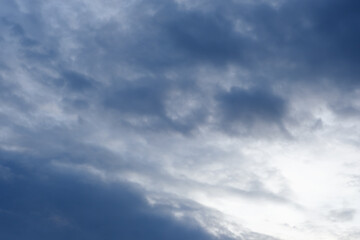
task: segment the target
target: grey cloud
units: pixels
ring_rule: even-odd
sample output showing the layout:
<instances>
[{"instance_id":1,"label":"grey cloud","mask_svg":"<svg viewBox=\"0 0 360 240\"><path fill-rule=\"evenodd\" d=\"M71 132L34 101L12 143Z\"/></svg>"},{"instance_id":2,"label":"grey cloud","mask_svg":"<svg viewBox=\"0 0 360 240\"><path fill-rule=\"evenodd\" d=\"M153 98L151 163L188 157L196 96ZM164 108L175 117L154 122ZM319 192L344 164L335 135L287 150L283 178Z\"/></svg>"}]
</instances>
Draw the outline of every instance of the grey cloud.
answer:
<instances>
[{"instance_id":1,"label":"grey cloud","mask_svg":"<svg viewBox=\"0 0 360 240\"><path fill-rule=\"evenodd\" d=\"M43 1L8 1L2 4L0 26L1 35L0 92L1 105L0 123L5 129L0 142L4 148L11 146L26 150L20 158L29 158L29 164L37 167L52 160L73 165L87 164L109 174L128 170L148 176L154 180L171 182L199 188L210 188L214 186L194 183L187 179L177 180L160 165L171 162L173 156L181 154L165 151L172 148L190 152L184 143L203 144L209 132L217 137L218 131L242 139L246 134L260 140L287 134L287 124L293 112L292 97L298 93L296 87L311 88L317 84L318 93L339 117L358 116L358 110L351 97L341 97L358 89L359 69L359 1L324 1L297 0L284 2L276 7L262 1L251 2L243 1L198 1L190 9L173 1L131 1L125 6L123 1L103 1L100 6L108 10L127 10L114 14L110 11L97 10L99 2L84 2L47 3ZM248 189L227 188L223 185L218 187L247 198L286 203L292 201L279 194L275 194L259 186ZM21 197L31 197L29 192L22 193L21 180L16 184L6 186L13 198L17 197L29 213L21 220L31 228L37 228L28 221L34 217ZM220 155L212 163L211 156L200 160L199 154L189 155L196 164L192 165L194 172L199 167L215 163L224 164ZM331 211L330 216L336 221L350 221L356 213L349 209ZM45 203L51 188L38 178L30 187L39 189L40 202ZM111 205L120 211L110 199L110 191L105 193L95 184L96 191L107 195L101 200L89 192L77 197L90 196L104 204L110 201ZM67 217L55 213L49 218L63 227L68 225ZM51 172L50 177L58 188L68 180ZM209 237L203 230L186 232L186 237ZM336 102L331 94L326 94L322 86L335 91L343 101ZM75 187L66 189L67 193L76 193L86 187L79 182ZM245 239L272 239L253 233L244 235ZM0 172L9 177L10 166L0 167ZM94 226L95 222L78 217L88 226ZM53 192L58 199L52 198L50 205L63 197L57 192ZM106 144L121 153L103 149ZM13 229L17 228L15 216L10 224ZM141 200L133 209L146 206ZM70 198L65 196L66 204L73 207ZM37 158L28 157L29 152L36 153ZM209 151L215 144L209 145L202 153ZM244 163L244 172L252 170ZM109 230L117 232L112 222ZM326 126L326 120L315 125ZM33 199L32 205L41 212ZM31 179L36 178L22 169ZM87 212L86 206L78 214ZM112 216L109 208L105 213ZM34 85L42 91L33 90ZM42 217L40 222L48 224ZM148 229L150 234L157 234Z\"/></svg>"},{"instance_id":2,"label":"grey cloud","mask_svg":"<svg viewBox=\"0 0 360 240\"><path fill-rule=\"evenodd\" d=\"M344 208L346 209L342 209L334 210L330 211L329 216L330 220L332 221L339 222L343 222L352 221L355 216L357 210L349 208Z\"/></svg>"},{"instance_id":3,"label":"grey cloud","mask_svg":"<svg viewBox=\"0 0 360 240\"><path fill-rule=\"evenodd\" d=\"M49 64L49 61L57 57L58 56L57 45L57 41L46 34L43 30L44 26L42 22L33 15L29 15L22 20L23 15L19 15L22 17L17 18L13 16L2 17L0 23L7 38L4 43L8 44L9 46L14 47L13 42L17 42L18 46L12 50L17 51L18 56L25 57L32 61L44 64Z\"/></svg>"},{"instance_id":4,"label":"grey cloud","mask_svg":"<svg viewBox=\"0 0 360 240\"><path fill-rule=\"evenodd\" d=\"M275 238L270 236L265 235L253 232L251 233L245 234L244 236L244 240L280 240L279 238Z\"/></svg>"},{"instance_id":5,"label":"grey cloud","mask_svg":"<svg viewBox=\"0 0 360 240\"><path fill-rule=\"evenodd\" d=\"M2 22L9 30L11 34L12 35L17 38L19 39L21 45L24 47L29 48L38 45L38 43L34 40L28 37L25 32L22 26L19 24L11 22L5 18L4 19L3 17Z\"/></svg>"},{"instance_id":6,"label":"grey cloud","mask_svg":"<svg viewBox=\"0 0 360 240\"><path fill-rule=\"evenodd\" d=\"M201 60L217 63L232 61L241 60L242 56L242 48L246 48L243 43L243 40L240 35L233 31L233 24L220 15L208 15L195 12L191 13L182 13L178 12L176 17L172 16L172 18L166 27L171 40L181 49L183 49L193 58L197 58Z\"/></svg>"},{"instance_id":7,"label":"grey cloud","mask_svg":"<svg viewBox=\"0 0 360 240\"><path fill-rule=\"evenodd\" d=\"M246 15L248 20L253 24L260 37L277 51L272 54L281 58L296 67L292 70L282 69L293 79L317 81L321 81L321 79L328 78L336 85L345 87L349 84L353 84L359 73L355 67L359 55L357 51L356 43L359 35L356 29L357 16L355 13L359 7L356 1L339 2L335 1L321 1L317 2L309 1L293 1L284 3L280 8L279 11L271 8L255 8L254 15L250 14Z\"/></svg>"},{"instance_id":8,"label":"grey cloud","mask_svg":"<svg viewBox=\"0 0 360 240\"><path fill-rule=\"evenodd\" d=\"M102 183L78 174L66 173L51 168L45 164L39 168L35 168L29 164L25 164L18 160L12 161L6 153L2 152L1 166L10 169L15 176L11 179L6 180L0 179L0 186L5 195L0 200L1 207L0 213L1 231L0 236L4 238L29 239L101 239L116 239L120 238L133 239L147 239L151 238L160 239L217 239L198 227L174 219L168 215L151 208L141 196L139 192L130 186L118 184L114 185Z\"/></svg>"},{"instance_id":9,"label":"grey cloud","mask_svg":"<svg viewBox=\"0 0 360 240\"><path fill-rule=\"evenodd\" d=\"M172 130L186 134L197 128L197 126L205 121L206 115L206 109L200 109L190 110L185 119L174 119L169 116L166 103L171 97L171 91L176 90L182 92L181 94L192 94L192 87L193 83L186 83L184 80L184 84L170 81L170 80L161 78L157 79L149 78L147 79L141 79L135 82L120 84L112 90L105 90L105 96L102 105L107 109L111 110L115 113L115 117L120 115L125 116L129 116L138 120L147 119L143 126L138 126L156 130ZM124 122L135 127L137 126L129 121L124 118L123 117ZM175 108L187 107L185 101L183 106L174 106Z\"/></svg>"},{"instance_id":10,"label":"grey cloud","mask_svg":"<svg viewBox=\"0 0 360 240\"><path fill-rule=\"evenodd\" d=\"M164 91L164 86L162 86L153 82L150 82L151 86L142 86L126 87L108 95L105 101L104 106L115 109L121 111L125 113L130 113L142 115L154 115L161 116L165 114L164 112L165 110L163 105Z\"/></svg>"},{"instance_id":11,"label":"grey cloud","mask_svg":"<svg viewBox=\"0 0 360 240\"><path fill-rule=\"evenodd\" d=\"M62 76L61 80L58 80L63 82L63 84L59 83L60 87L63 85L73 91L84 91L90 88L92 88L92 82L94 81L85 76L79 73L72 71L64 71L62 74Z\"/></svg>"},{"instance_id":12,"label":"grey cloud","mask_svg":"<svg viewBox=\"0 0 360 240\"><path fill-rule=\"evenodd\" d=\"M219 111L221 114L221 124L223 129L231 129L238 124L244 128L250 129L256 126L258 122L267 124L265 125L282 126L282 121L286 114L286 101L280 97L275 95L268 90L256 89L242 89L237 87L233 87L227 92L219 93L217 97Z\"/></svg>"},{"instance_id":13,"label":"grey cloud","mask_svg":"<svg viewBox=\"0 0 360 240\"><path fill-rule=\"evenodd\" d=\"M0 98L3 103L5 103L15 109L17 109L21 111L28 111L33 109L35 107L32 104L27 101L20 95L18 93L16 84L11 83L3 81L2 80L0 76Z\"/></svg>"}]
</instances>

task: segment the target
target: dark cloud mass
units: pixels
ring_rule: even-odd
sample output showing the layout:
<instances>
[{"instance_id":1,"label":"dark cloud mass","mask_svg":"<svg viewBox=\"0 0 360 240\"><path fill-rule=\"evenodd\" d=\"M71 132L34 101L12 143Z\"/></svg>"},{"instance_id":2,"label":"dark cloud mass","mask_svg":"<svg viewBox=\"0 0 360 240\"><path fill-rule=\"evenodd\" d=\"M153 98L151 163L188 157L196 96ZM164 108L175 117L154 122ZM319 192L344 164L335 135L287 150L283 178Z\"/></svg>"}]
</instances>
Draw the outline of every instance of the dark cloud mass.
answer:
<instances>
[{"instance_id":1,"label":"dark cloud mass","mask_svg":"<svg viewBox=\"0 0 360 240\"><path fill-rule=\"evenodd\" d=\"M277 123L281 122L281 118L285 115L285 101L279 97L263 90L256 89L244 90L233 86L229 92L219 94L218 99L220 109L223 113L223 123L230 122L242 122L246 125L251 125L257 121L261 121L269 123Z\"/></svg>"},{"instance_id":2,"label":"dark cloud mass","mask_svg":"<svg viewBox=\"0 0 360 240\"><path fill-rule=\"evenodd\" d=\"M195 227L185 223L180 223L176 220L150 207L138 192L123 184L112 184L100 183L94 179L74 173L66 173L44 166L35 168L28 163L19 164L18 156L1 152L1 169L8 171L8 176L0 181L0 186L2 190L0 214L0 236L4 239L84 239L197 239L215 239L198 227ZM38 161L35 159L24 159L24 161Z\"/></svg>"},{"instance_id":3,"label":"dark cloud mass","mask_svg":"<svg viewBox=\"0 0 360 240\"><path fill-rule=\"evenodd\" d=\"M251 240L274 239L323 239L336 240L358 235L358 191L351 188L348 177L356 174L359 139L359 124L360 2L353 0L277 0L228 0L218 1L188 0L50 1L2 0L0 7L0 239L110 239L138 240L143 239L232 239ZM324 185L334 186L334 191L326 191ZM186 202L194 205L188 209L182 208Z\"/></svg>"},{"instance_id":4,"label":"dark cloud mass","mask_svg":"<svg viewBox=\"0 0 360 240\"><path fill-rule=\"evenodd\" d=\"M159 84L157 86L155 82L151 82L148 86L134 86L124 87L124 89L120 89L113 93L110 93L105 100L104 106L110 108L126 113L142 115L154 115L161 116L165 114L165 108L163 104L164 92L163 86Z\"/></svg>"},{"instance_id":5,"label":"dark cloud mass","mask_svg":"<svg viewBox=\"0 0 360 240\"><path fill-rule=\"evenodd\" d=\"M207 15L199 13L181 14L178 13L178 17L171 19L169 24L167 27L168 33L171 39L180 49L184 49L192 58L197 58L201 61L209 61L215 63L224 63L241 59L242 45L242 40L240 35L233 31L233 24L222 17L224 16L217 16Z\"/></svg>"}]
</instances>

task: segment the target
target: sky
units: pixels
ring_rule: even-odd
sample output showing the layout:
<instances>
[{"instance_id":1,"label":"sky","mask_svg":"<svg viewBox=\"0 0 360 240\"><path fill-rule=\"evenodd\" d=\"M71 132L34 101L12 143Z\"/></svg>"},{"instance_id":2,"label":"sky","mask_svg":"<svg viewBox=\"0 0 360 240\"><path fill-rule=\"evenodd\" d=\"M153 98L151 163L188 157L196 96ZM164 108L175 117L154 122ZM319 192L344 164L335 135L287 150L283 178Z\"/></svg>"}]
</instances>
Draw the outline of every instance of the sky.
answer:
<instances>
[{"instance_id":1,"label":"sky","mask_svg":"<svg viewBox=\"0 0 360 240\"><path fill-rule=\"evenodd\" d=\"M184 240L354 240L360 238L360 6L360 1L350 0L73 0L56 1L34 0L0 0L0 239L33 240L63 239L74 240Z\"/></svg>"}]
</instances>

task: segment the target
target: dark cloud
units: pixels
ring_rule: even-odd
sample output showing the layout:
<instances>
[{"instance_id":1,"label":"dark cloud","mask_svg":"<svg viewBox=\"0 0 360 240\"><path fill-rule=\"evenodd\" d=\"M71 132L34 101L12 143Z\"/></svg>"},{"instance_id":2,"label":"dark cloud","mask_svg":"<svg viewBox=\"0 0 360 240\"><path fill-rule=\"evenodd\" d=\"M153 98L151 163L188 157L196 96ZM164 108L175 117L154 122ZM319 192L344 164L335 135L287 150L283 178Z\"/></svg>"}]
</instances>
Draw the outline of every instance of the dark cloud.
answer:
<instances>
[{"instance_id":1,"label":"dark cloud","mask_svg":"<svg viewBox=\"0 0 360 240\"><path fill-rule=\"evenodd\" d=\"M129 83L125 83L111 90L105 90L103 105L105 108L115 112L115 116L129 116L130 120L123 118L124 122L135 127L144 127L145 129L164 130L172 130L186 134L195 129L200 124L205 121L206 115L206 109L197 109L193 110L183 119L172 119L168 112L166 101L170 101L172 90L178 90L185 96L186 94L191 95L195 90L190 86L194 83L181 83L173 82L167 79L155 79L149 78L147 79L141 79L135 82ZM143 118L143 126L133 122L134 118L141 122ZM184 101L185 106L176 106L175 108L187 107Z\"/></svg>"},{"instance_id":2,"label":"dark cloud","mask_svg":"<svg viewBox=\"0 0 360 240\"><path fill-rule=\"evenodd\" d=\"M233 23L227 20L221 15L215 15L203 14L196 12L185 13L177 12L176 16L172 15L168 23L164 24L171 39L180 50L180 51L184 50L191 58L216 63L223 63L240 60L242 56L243 41L240 35L234 32L234 28Z\"/></svg>"},{"instance_id":3,"label":"dark cloud","mask_svg":"<svg viewBox=\"0 0 360 240\"><path fill-rule=\"evenodd\" d=\"M0 237L6 239L79 239L193 239L216 239L197 227L175 220L158 209L150 207L137 191L123 184L112 184L100 183L96 180L78 174L65 172L44 166L35 167L30 163L21 164L19 160L10 159L8 154L1 152L1 168L11 173L13 177L0 180L0 187L3 193L0 199ZM37 161L32 159L26 160Z\"/></svg>"},{"instance_id":4,"label":"dark cloud","mask_svg":"<svg viewBox=\"0 0 360 240\"><path fill-rule=\"evenodd\" d=\"M107 87L113 89L120 78L115 73L119 65L130 66L136 71L162 77L164 71L186 72L184 68L188 70L209 62L218 67L234 64L253 71L260 69L270 77L250 79L253 86L261 88L264 81L271 84L278 84L277 78L290 82L296 80L312 84L321 82L330 78L333 83L342 85L353 84L357 77L356 63L357 54L356 50L357 34L354 27L346 28L339 27L357 21L355 10L358 4L353 1L342 3L331 2L327 5L321 1L316 3L308 1L289 1L275 8L265 3L249 4L229 1L222 4L205 4L215 6L204 12L199 8L185 9L174 3L161 2L157 4L150 2L141 6L143 13L133 18L127 32L121 30L116 22L109 21L92 27L87 21L83 21L80 29L73 31L64 26L64 29L80 47L75 51L77 67L84 69L87 74L75 71L63 71L70 63L69 59L61 59L61 54L57 52L58 43L53 32L49 39L39 39L39 34L33 34L34 30L29 25L6 21L13 33L23 42L30 36L38 43L38 47L25 46L26 56L33 60L44 62L50 59L58 64L53 65L62 77L60 81L70 91L83 91L91 87L90 78L101 73L103 79L112 79ZM155 116L162 119L157 125L174 125L170 129L183 128L191 129L192 123L176 127L177 124L165 119L163 98L171 88L150 89L151 83L144 86L124 86L110 94L105 101L106 105L113 106L117 101L117 110L121 108L123 112ZM140 94L144 100L135 100L136 94ZM127 96L129 104L121 106ZM335 24L329 24L330 19L337 19ZM239 20L243 25L237 27ZM146 14L152 10L154 14Z\"/></svg>"},{"instance_id":5,"label":"dark cloud","mask_svg":"<svg viewBox=\"0 0 360 240\"><path fill-rule=\"evenodd\" d=\"M277 9L268 7L255 6L249 13L243 15L246 20L254 29L254 33L258 36L259 40L258 44L270 50L259 56L274 62L283 62L282 67L278 68L275 63L271 73L273 76L279 74L293 80L298 80L310 83L314 81L322 83L322 79L329 79L333 84L346 87L348 84L353 85L358 78L359 72L356 66L360 56L357 45L360 36L357 30L359 23L359 15L355 13L359 12L359 3L355 1L340 2L336 1L287 1Z\"/></svg>"},{"instance_id":6,"label":"dark cloud","mask_svg":"<svg viewBox=\"0 0 360 240\"><path fill-rule=\"evenodd\" d=\"M108 22L92 27L89 22L83 21L80 29L72 32L64 23L64 28L81 47L75 51L78 55L77 64L86 64L89 71L106 71L111 69L110 75L120 64L130 65L154 73L176 67L194 67L198 64L202 65L207 62L215 63L217 68L227 63L231 63L254 70L258 69L271 70L270 82L276 77L312 81L327 78L333 79L334 83L355 82L359 73L356 68L359 56L357 45L359 35L357 30L358 18L357 11L359 4L355 1L340 2L336 1L292 1L286 2L276 8L264 3L250 4L239 2L227 1L221 4L213 3L204 4L204 7L214 6L211 10L201 11L201 3L199 8L185 9L174 3L161 1L156 3L150 1L138 7L143 11L131 19L130 28L127 32L121 30L116 22ZM55 36L45 36L53 40L53 45L46 39L35 39L42 35L29 24L11 22L12 32L16 33L24 43L27 38L39 43L48 45L47 52L29 51L29 56L34 58L42 56L54 57L57 47ZM237 26L239 21L244 25ZM147 14L153 10L155 14Z\"/></svg>"},{"instance_id":7,"label":"dark cloud","mask_svg":"<svg viewBox=\"0 0 360 240\"><path fill-rule=\"evenodd\" d=\"M159 210L150 208L144 200L140 189L136 191L125 184L105 184L81 174L60 172L49 167L49 159L66 164L91 166L110 175L117 171L130 170L147 176L158 183L177 178L152 162L154 157L168 168L173 167L173 159L181 158L181 164L185 164L182 154L195 166L192 171L211 163L213 156L199 157L216 143L196 147L202 148L201 154L193 153L184 146L176 145L185 141L202 145L208 136L222 132L239 138L249 135L262 139L279 136L276 131L287 134L287 126L297 122L302 126L297 107L301 108L298 98L303 93L296 87L318 89L311 97L323 98L330 110L341 119L359 116L359 108L354 100L359 86L360 40L360 2L353 0L346 1L326 0L297 0L285 1L275 6L266 1L195 1L192 5L186 1L131 1L127 4L114 1L80 3L76 1L62 4L5 0L0 10L0 126L0 148L25 152L12 156L2 151L0 166L0 187L5 196L0 198L0 237L6 239L115 239L120 237L126 239L213 239L200 228L177 222ZM238 195L270 202L287 203L291 201L259 185L250 190L226 189ZM335 221L351 221L356 213L351 208L331 211L328 215ZM311 125L313 129L328 128L325 118L314 116L318 121ZM245 239L271 239L273 238L249 232ZM104 144L111 149L119 148L116 153L103 149ZM168 149L185 149L181 152L169 153ZM313 111L310 105L305 111Z\"/></svg>"},{"instance_id":8,"label":"dark cloud","mask_svg":"<svg viewBox=\"0 0 360 240\"><path fill-rule=\"evenodd\" d=\"M32 47L37 45L38 43L34 40L26 36L26 34L23 28L20 24L14 23L5 18L2 18L2 23L6 26L7 26L9 30L11 35L19 39L20 43L23 47Z\"/></svg>"},{"instance_id":9,"label":"dark cloud","mask_svg":"<svg viewBox=\"0 0 360 240\"><path fill-rule=\"evenodd\" d=\"M98 26L96 30L89 26L85 26L81 36L76 36L81 42L84 49L81 54L90 58L92 63L97 62L97 67L110 68L117 64L126 64L152 73L165 71L169 69L184 67L189 68L200 65L211 63L213 67L223 66L229 63L234 62L246 65L252 50L256 46L246 37L235 31L235 23L231 16L227 17L226 12L216 12L206 13L201 11L184 9L174 2L164 1L154 2L150 1L137 6L141 10L141 14L137 13L129 24L131 28L123 32L116 23L110 22ZM148 13L154 11L153 15Z\"/></svg>"},{"instance_id":10,"label":"dark cloud","mask_svg":"<svg viewBox=\"0 0 360 240\"><path fill-rule=\"evenodd\" d=\"M93 84L92 85L93 80L89 79L90 78L86 76L80 73L79 73L72 71L65 71L62 73L62 77L59 81L59 87L62 87L63 86L67 88L72 91L84 91L88 89L92 88Z\"/></svg>"},{"instance_id":11,"label":"dark cloud","mask_svg":"<svg viewBox=\"0 0 360 240\"><path fill-rule=\"evenodd\" d=\"M50 35L43 31L44 23L40 20L38 15L34 14L22 15L17 12L18 11L9 11L14 15L4 17L5 14L0 16L0 23L2 30L5 34L6 38L5 43L10 46L15 47L15 48L11 50L16 50L16 54L22 58L26 58L31 61L34 61L30 65L34 64L39 63L46 65L50 64L54 60L58 57L58 41L54 40ZM16 47L12 44L15 42L19 44ZM26 66L31 68L32 66Z\"/></svg>"},{"instance_id":12,"label":"dark cloud","mask_svg":"<svg viewBox=\"0 0 360 240\"><path fill-rule=\"evenodd\" d=\"M152 81L148 81L144 80L146 85L134 86L129 86L114 92L107 95L104 103L105 107L113 108L122 112L132 114L141 115L160 116L160 117L165 115L164 99L164 95L166 90L165 87Z\"/></svg>"},{"instance_id":13,"label":"dark cloud","mask_svg":"<svg viewBox=\"0 0 360 240\"><path fill-rule=\"evenodd\" d=\"M286 113L286 104L285 100L267 90L257 89L242 89L234 86L230 91L220 93L217 97L219 111L221 114L221 123L225 129L230 125L239 124L249 128L256 126L257 123L263 123L271 125L281 125L282 120Z\"/></svg>"}]
</instances>

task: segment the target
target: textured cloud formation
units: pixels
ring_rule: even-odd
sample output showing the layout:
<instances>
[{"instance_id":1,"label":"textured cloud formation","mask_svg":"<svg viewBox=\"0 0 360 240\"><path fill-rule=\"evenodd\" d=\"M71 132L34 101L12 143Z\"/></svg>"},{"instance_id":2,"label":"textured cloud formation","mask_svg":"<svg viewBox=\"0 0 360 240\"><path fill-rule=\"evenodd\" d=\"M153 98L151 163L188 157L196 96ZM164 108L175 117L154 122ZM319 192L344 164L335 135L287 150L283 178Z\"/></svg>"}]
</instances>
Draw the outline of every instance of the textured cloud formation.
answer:
<instances>
[{"instance_id":1,"label":"textured cloud formation","mask_svg":"<svg viewBox=\"0 0 360 240\"><path fill-rule=\"evenodd\" d=\"M300 240L307 239L351 240L359 237L359 137L360 96L359 85L359 5L358 1L310 0L269 1L228 0L224 1L148 0L43 1L3 0L0 10L0 189L4 194L0 199L1 239L189 239Z\"/></svg>"},{"instance_id":2,"label":"textured cloud formation","mask_svg":"<svg viewBox=\"0 0 360 240\"><path fill-rule=\"evenodd\" d=\"M44 167L23 166L16 162L12 162L17 155L2 154L3 168L7 169L12 173L7 179L0 181L1 188L4 192L1 202L2 209L0 218L1 226L1 236L10 239L46 239L50 238L57 239L115 239L119 237L129 239L147 239L151 238L158 239L214 239L200 229L184 223L180 224L176 220L156 209L150 209L137 192L122 184L105 184L75 172L66 173L61 171L55 171L48 166ZM35 161L35 159L26 159Z\"/></svg>"}]
</instances>

